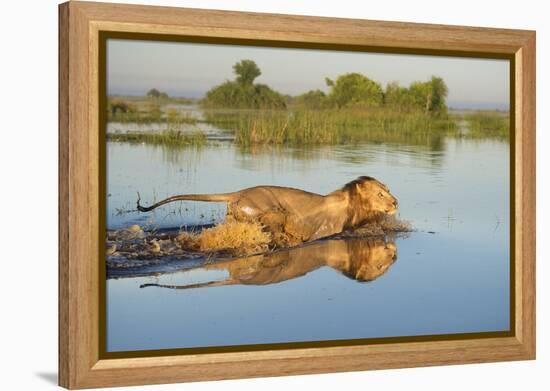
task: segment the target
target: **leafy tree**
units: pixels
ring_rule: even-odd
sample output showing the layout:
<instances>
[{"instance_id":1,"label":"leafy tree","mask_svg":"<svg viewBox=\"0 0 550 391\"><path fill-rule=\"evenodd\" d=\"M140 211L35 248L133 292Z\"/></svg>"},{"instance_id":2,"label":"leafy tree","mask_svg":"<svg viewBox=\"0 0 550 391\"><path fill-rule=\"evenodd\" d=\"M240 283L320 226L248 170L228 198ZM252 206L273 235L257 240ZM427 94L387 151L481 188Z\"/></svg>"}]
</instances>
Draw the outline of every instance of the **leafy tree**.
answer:
<instances>
[{"instance_id":1,"label":"leafy tree","mask_svg":"<svg viewBox=\"0 0 550 391\"><path fill-rule=\"evenodd\" d=\"M331 88L328 98L332 104L339 108L355 106L361 106L376 107L382 105L383 101L383 92L380 85L363 75L358 73L348 73L340 76L334 81L327 78L326 81Z\"/></svg>"},{"instance_id":2,"label":"leafy tree","mask_svg":"<svg viewBox=\"0 0 550 391\"><path fill-rule=\"evenodd\" d=\"M431 85L427 82L421 82L417 81L412 83L409 88L410 93L414 101L415 106L426 113L428 113L430 109L431 101Z\"/></svg>"},{"instance_id":3,"label":"leafy tree","mask_svg":"<svg viewBox=\"0 0 550 391\"><path fill-rule=\"evenodd\" d=\"M270 87L264 84L255 84L254 87L254 91L252 95L252 107L259 108L263 108L282 109L286 108L286 104L284 96L270 88Z\"/></svg>"},{"instance_id":4,"label":"leafy tree","mask_svg":"<svg viewBox=\"0 0 550 391\"><path fill-rule=\"evenodd\" d=\"M326 95L323 91L316 89L318 90L312 90L305 93L296 97L296 104L305 108L310 109L316 110L320 109L326 105Z\"/></svg>"},{"instance_id":5,"label":"leafy tree","mask_svg":"<svg viewBox=\"0 0 550 391\"><path fill-rule=\"evenodd\" d=\"M254 81L257 77L261 75L261 71L255 62L251 60L242 60L233 66L233 72L237 75L236 81L240 84L243 85L252 85Z\"/></svg>"},{"instance_id":6,"label":"leafy tree","mask_svg":"<svg viewBox=\"0 0 550 391\"><path fill-rule=\"evenodd\" d=\"M413 96L408 88L402 87L396 82L391 82L386 86L386 90L384 94L384 104L389 107L396 110L403 111L409 111L413 110L415 105L415 101Z\"/></svg>"},{"instance_id":7,"label":"leafy tree","mask_svg":"<svg viewBox=\"0 0 550 391\"><path fill-rule=\"evenodd\" d=\"M432 76L431 80L426 82L413 82L410 87L410 92L413 97L416 106L427 114L439 115L443 115L447 113L446 98L448 93L448 89L442 78L434 76Z\"/></svg>"},{"instance_id":8,"label":"leafy tree","mask_svg":"<svg viewBox=\"0 0 550 391\"><path fill-rule=\"evenodd\" d=\"M448 92L448 88L442 78L434 76L430 79L432 95L431 100L431 110L433 114L439 115L443 115L447 113L446 99Z\"/></svg>"},{"instance_id":9,"label":"leafy tree","mask_svg":"<svg viewBox=\"0 0 550 391\"><path fill-rule=\"evenodd\" d=\"M160 97L161 93L158 89L154 88L152 88L147 92L147 96L150 98L157 99Z\"/></svg>"}]
</instances>

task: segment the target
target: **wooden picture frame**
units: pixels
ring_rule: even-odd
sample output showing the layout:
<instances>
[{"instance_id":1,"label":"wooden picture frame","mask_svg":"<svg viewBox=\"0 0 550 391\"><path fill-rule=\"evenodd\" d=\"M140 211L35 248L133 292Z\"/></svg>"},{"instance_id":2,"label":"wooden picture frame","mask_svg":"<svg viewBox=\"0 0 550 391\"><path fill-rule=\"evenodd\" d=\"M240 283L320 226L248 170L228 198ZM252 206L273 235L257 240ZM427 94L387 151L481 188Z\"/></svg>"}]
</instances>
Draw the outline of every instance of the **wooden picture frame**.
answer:
<instances>
[{"instance_id":1,"label":"wooden picture frame","mask_svg":"<svg viewBox=\"0 0 550 391\"><path fill-rule=\"evenodd\" d=\"M266 14L70 1L59 6L59 385L70 389L303 374L531 359L535 359L535 32L517 30ZM181 355L123 358L104 358L100 348L100 325L106 315L101 313L101 261L104 249L100 236L101 223L98 212L106 206L99 195L102 189L101 174L105 168L105 158L101 152L99 97L101 93L99 63L101 55L100 35L105 31L124 33L155 34L166 37L186 36L205 41L237 40L244 43L264 42L274 46L346 47L355 50L421 54L444 54L457 56L509 58L514 66L512 74L513 104L510 111L515 131L512 143L514 201L511 210L515 225L511 246L514 258L511 279L513 310L511 332L503 336L444 339L394 340L388 343L279 349L260 349L253 351L206 352Z\"/></svg>"}]
</instances>

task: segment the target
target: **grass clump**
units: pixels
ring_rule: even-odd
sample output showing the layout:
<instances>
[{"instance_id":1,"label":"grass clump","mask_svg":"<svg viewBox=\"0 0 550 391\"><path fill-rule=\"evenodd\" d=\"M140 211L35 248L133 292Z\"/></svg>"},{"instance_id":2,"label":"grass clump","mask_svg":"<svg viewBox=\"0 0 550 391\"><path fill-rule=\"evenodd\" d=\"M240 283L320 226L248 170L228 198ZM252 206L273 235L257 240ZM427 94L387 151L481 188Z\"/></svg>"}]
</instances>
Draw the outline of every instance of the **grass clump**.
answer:
<instances>
[{"instance_id":1,"label":"grass clump","mask_svg":"<svg viewBox=\"0 0 550 391\"><path fill-rule=\"evenodd\" d=\"M203 146L207 140L206 134L199 130L187 132L173 129L170 129L159 132L138 132L116 133L108 133L106 138L110 141L128 142L137 143L144 143L157 145L180 146Z\"/></svg>"},{"instance_id":2,"label":"grass clump","mask_svg":"<svg viewBox=\"0 0 550 391\"><path fill-rule=\"evenodd\" d=\"M236 256L255 254L267 251L272 240L270 233L264 231L261 223L227 221L214 227L203 230L199 233L182 232L177 238L177 240L183 248L210 253L226 252Z\"/></svg>"},{"instance_id":3,"label":"grass clump","mask_svg":"<svg viewBox=\"0 0 550 391\"><path fill-rule=\"evenodd\" d=\"M132 100L117 97L108 99L107 110L107 121L110 122L148 124L153 123L166 123L174 125L181 124L197 124L197 119L192 117L189 113L182 112L174 108L170 108L167 104L175 100L166 101L155 99Z\"/></svg>"},{"instance_id":4,"label":"grass clump","mask_svg":"<svg viewBox=\"0 0 550 391\"><path fill-rule=\"evenodd\" d=\"M464 120L468 123L469 129L467 136L474 137L508 138L510 131L510 119L508 113L485 111L477 111L465 115Z\"/></svg>"}]
</instances>

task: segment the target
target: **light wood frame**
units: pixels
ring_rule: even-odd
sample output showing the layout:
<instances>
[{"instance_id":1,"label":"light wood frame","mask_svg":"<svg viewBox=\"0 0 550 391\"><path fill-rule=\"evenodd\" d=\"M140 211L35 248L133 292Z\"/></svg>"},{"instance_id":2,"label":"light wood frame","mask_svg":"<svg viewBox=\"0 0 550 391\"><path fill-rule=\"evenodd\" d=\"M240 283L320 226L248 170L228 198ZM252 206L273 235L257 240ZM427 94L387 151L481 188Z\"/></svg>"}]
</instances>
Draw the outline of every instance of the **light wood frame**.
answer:
<instances>
[{"instance_id":1,"label":"light wood frame","mask_svg":"<svg viewBox=\"0 0 550 391\"><path fill-rule=\"evenodd\" d=\"M59 5L59 384L68 388L84 388L315 373L531 359L535 359L535 32L531 31L297 16L81 2L71 2ZM99 36L101 31L129 32L230 39L260 40L277 42L340 45L414 53L467 53L471 56L506 55L514 62L512 120L515 128L513 172L513 200L511 220L515 220L511 246L515 260L511 274L514 302L513 331L505 337L389 343L383 344L193 354L172 356L102 359L99 353L99 323L103 316L99 311L100 264L104 251L100 245L98 211L103 204L99 197L100 175L104 165L100 155L98 81Z\"/></svg>"}]
</instances>

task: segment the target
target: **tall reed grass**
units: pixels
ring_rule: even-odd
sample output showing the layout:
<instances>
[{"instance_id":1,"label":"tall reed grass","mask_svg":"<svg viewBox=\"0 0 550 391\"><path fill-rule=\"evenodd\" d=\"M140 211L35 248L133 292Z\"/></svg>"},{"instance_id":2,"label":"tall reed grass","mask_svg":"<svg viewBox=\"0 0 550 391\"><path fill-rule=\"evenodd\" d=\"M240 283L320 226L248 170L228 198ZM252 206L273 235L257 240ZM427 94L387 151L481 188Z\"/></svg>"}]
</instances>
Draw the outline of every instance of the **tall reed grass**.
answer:
<instances>
[{"instance_id":1,"label":"tall reed grass","mask_svg":"<svg viewBox=\"0 0 550 391\"><path fill-rule=\"evenodd\" d=\"M510 119L508 113L487 111L477 111L475 112L465 114L463 118L468 123L468 132L465 134L469 137L478 138L497 138L504 139L509 137L510 131Z\"/></svg>"},{"instance_id":2,"label":"tall reed grass","mask_svg":"<svg viewBox=\"0 0 550 391\"><path fill-rule=\"evenodd\" d=\"M187 132L171 129L170 129L159 132L138 132L116 133L107 133L107 139L111 141L143 143L158 145L177 146L203 146L207 140L206 135L200 131L193 131Z\"/></svg>"},{"instance_id":3,"label":"tall reed grass","mask_svg":"<svg viewBox=\"0 0 550 391\"><path fill-rule=\"evenodd\" d=\"M271 110L260 110L256 111L214 112L206 114L207 121L227 130L235 135L235 142L243 147L256 144L279 144L294 145L335 144L354 143L373 140L378 138L381 142L397 137L401 139L437 134L447 134L457 132L456 122L448 118L436 118L420 113L401 113L382 110L365 111L339 110L295 110L291 111Z\"/></svg>"}]
</instances>

